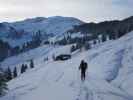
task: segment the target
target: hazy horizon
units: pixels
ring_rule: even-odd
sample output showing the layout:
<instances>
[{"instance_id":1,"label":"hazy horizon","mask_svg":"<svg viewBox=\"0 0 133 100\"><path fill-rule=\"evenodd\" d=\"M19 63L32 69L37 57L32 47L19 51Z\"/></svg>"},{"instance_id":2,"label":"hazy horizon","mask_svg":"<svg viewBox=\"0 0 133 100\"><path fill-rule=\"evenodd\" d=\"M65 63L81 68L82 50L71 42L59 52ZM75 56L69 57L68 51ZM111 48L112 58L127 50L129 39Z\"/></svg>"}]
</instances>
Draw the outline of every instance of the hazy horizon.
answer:
<instances>
[{"instance_id":1,"label":"hazy horizon","mask_svg":"<svg viewBox=\"0 0 133 100\"><path fill-rule=\"evenodd\" d=\"M91 23L92 22L97 23L107 21L120 20L122 20L130 17L132 16L129 16L121 18L116 18L112 19L114 18L110 19L107 19L99 21L90 21L92 20L89 21L83 20L79 18L71 16L60 16L63 17L72 17L80 20L87 23ZM0 21L0 23L5 22L9 22L10 23L22 21L29 19L33 19L38 17L42 17L46 18L51 17L56 17L54 16L46 16L48 17L42 16L34 16L32 17L22 18L14 20L11 19L6 21L7 20L3 21ZM59 15L58 14L58 16L59 16Z\"/></svg>"},{"instance_id":2,"label":"hazy horizon","mask_svg":"<svg viewBox=\"0 0 133 100\"><path fill-rule=\"evenodd\" d=\"M99 22L107 20L119 20L132 16L133 9L132 4L133 6L133 0L77 0L54 0L55 1L51 0L20 0L0 0L0 22L9 22L20 21L28 18L41 17L57 16L74 17L79 19L85 22Z\"/></svg>"}]
</instances>

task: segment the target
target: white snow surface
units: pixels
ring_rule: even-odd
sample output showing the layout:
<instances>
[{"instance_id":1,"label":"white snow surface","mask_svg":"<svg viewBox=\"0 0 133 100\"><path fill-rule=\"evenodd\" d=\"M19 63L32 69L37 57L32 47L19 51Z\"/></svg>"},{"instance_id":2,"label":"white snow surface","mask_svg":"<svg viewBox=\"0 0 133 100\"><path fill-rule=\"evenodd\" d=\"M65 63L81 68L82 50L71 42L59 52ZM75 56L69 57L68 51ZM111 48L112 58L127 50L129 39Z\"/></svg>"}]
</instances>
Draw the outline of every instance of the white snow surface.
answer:
<instances>
[{"instance_id":1,"label":"white snow surface","mask_svg":"<svg viewBox=\"0 0 133 100\"><path fill-rule=\"evenodd\" d=\"M45 18L41 17L40 17L29 19L23 20L25 21L20 21L12 23L7 23L3 29L3 27L1 28L0 26L0 38L2 38L6 41L10 43L10 45L14 47L14 46L21 45L26 42L28 42L25 40L31 40L32 35L39 31L40 31L42 35L44 35L45 38L49 38L51 37L47 37L46 34L51 36L52 37L53 35L57 37L61 36L67 32L69 30L73 28L73 26L82 24L85 23L75 18L71 17L55 16L52 17ZM4 36L12 35L12 34L8 28L11 26L13 27L17 30L23 30L27 33L22 35L24 36L20 37L22 38L16 39L15 40L11 38L7 37ZM3 37L5 37L4 39Z\"/></svg>"},{"instance_id":2,"label":"white snow surface","mask_svg":"<svg viewBox=\"0 0 133 100\"><path fill-rule=\"evenodd\" d=\"M30 32L32 33L37 31L38 30L45 32L43 33L51 34L51 33L55 34L55 35L64 33L65 32L73 27L73 25L79 25L83 23L83 22L75 18L70 17L54 16L52 17L44 18L44 19L40 21L36 21L38 18L26 20L25 21L13 23L13 26L17 28L15 29L21 29L21 30L23 29L30 33Z\"/></svg>"},{"instance_id":3,"label":"white snow surface","mask_svg":"<svg viewBox=\"0 0 133 100\"><path fill-rule=\"evenodd\" d=\"M20 75L16 78L12 80L8 83L9 87L9 91L7 95L1 98L0 99L1 100L133 100L133 65L133 32L130 33L117 40L108 41L97 46L87 51L77 52L77 54L72 55L72 59L70 59L66 61L56 61L50 60L46 62L44 62L42 57L36 59L35 68L31 69L30 69L23 74ZM85 81L81 83L80 76L80 72L78 69L80 62L83 58L88 64L87 76ZM64 46L66 47L62 47L51 49L47 55L49 55L56 52L54 51L68 51L68 46ZM41 50L36 56L37 55L41 54Z\"/></svg>"}]
</instances>

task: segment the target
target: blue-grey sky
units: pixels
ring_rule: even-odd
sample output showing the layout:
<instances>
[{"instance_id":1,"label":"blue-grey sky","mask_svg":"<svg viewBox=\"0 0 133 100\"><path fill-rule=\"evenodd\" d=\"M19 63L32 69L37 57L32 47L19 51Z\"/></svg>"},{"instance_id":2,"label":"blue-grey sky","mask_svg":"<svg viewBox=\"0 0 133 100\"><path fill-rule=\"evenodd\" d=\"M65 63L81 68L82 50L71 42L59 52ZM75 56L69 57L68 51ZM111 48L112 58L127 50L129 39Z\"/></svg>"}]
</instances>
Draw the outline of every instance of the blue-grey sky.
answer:
<instances>
[{"instance_id":1,"label":"blue-grey sky","mask_svg":"<svg viewBox=\"0 0 133 100\"><path fill-rule=\"evenodd\" d=\"M97 22L101 21L106 20L120 19L128 17L132 15L133 15L133 0L0 0L0 22L5 21L10 21L21 20L26 18L30 18L40 16L48 17L49 16L66 16L75 17L87 22L91 22L93 21Z\"/></svg>"}]
</instances>

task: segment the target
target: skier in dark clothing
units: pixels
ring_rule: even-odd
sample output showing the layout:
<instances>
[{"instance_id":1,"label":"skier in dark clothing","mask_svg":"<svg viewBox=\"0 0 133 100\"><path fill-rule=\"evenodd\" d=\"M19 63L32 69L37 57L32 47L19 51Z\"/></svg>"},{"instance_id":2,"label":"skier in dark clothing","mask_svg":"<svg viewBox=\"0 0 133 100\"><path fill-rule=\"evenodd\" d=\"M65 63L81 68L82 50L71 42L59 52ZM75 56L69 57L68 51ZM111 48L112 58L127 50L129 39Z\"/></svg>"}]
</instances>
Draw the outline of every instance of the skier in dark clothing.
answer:
<instances>
[{"instance_id":1,"label":"skier in dark clothing","mask_svg":"<svg viewBox=\"0 0 133 100\"><path fill-rule=\"evenodd\" d=\"M80 66L79 65L79 70L81 70L81 80L84 81L86 76L86 71L88 67L87 63L83 60L82 59Z\"/></svg>"}]
</instances>

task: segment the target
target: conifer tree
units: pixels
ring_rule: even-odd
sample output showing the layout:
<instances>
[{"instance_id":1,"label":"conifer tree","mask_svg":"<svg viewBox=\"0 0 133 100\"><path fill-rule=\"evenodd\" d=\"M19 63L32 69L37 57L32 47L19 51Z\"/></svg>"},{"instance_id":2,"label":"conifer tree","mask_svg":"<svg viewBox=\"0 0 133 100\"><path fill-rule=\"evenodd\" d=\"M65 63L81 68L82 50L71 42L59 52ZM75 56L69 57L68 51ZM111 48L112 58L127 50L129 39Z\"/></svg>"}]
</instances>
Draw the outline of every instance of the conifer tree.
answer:
<instances>
[{"instance_id":1,"label":"conifer tree","mask_svg":"<svg viewBox=\"0 0 133 100\"><path fill-rule=\"evenodd\" d=\"M13 72L13 76L14 78L17 77L17 68L15 67Z\"/></svg>"},{"instance_id":2,"label":"conifer tree","mask_svg":"<svg viewBox=\"0 0 133 100\"><path fill-rule=\"evenodd\" d=\"M6 82L5 74L2 72L0 72L0 97L6 94L7 89L8 90Z\"/></svg>"},{"instance_id":3,"label":"conifer tree","mask_svg":"<svg viewBox=\"0 0 133 100\"><path fill-rule=\"evenodd\" d=\"M21 69L21 74L25 72L26 72L27 68L28 68L27 64L22 64Z\"/></svg>"},{"instance_id":4,"label":"conifer tree","mask_svg":"<svg viewBox=\"0 0 133 100\"><path fill-rule=\"evenodd\" d=\"M34 68L34 63L32 59L30 62L30 68Z\"/></svg>"},{"instance_id":5,"label":"conifer tree","mask_svg":"<svg viewBox=\"0 0 133 100\"><path fill-rule=\"evenodd\" d=\"M8 67L5 73L6 75L6 77L7 81L11 80L13 78L12 75L11 69Z\"/></svg>"},{"instance_id":6,"label":"conifer tree","mask_svg":"<svg viewBox=\"0 0 133 100\"><path fill-rule=\"evenodd\" d=\"M26 65L22 64L21 69L21 74L25 72L25 66Z\"/></svg>"}]
</instances>

